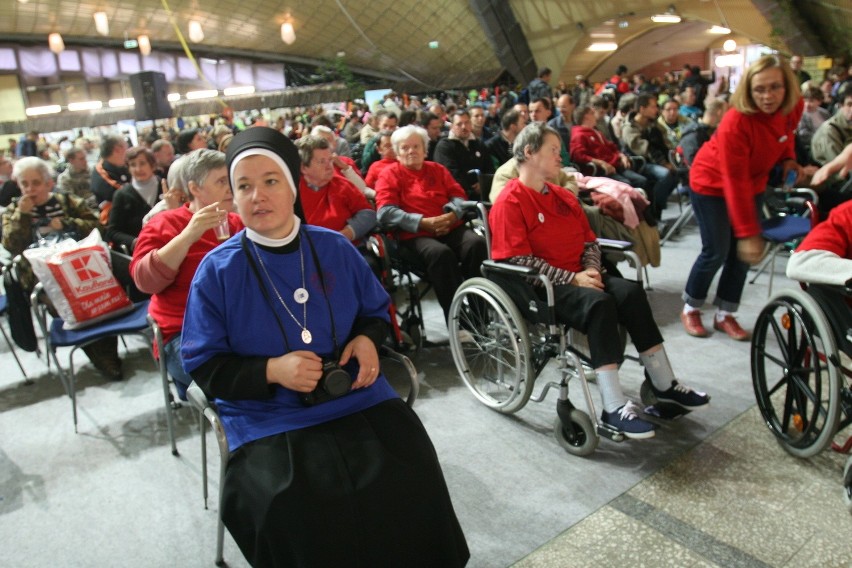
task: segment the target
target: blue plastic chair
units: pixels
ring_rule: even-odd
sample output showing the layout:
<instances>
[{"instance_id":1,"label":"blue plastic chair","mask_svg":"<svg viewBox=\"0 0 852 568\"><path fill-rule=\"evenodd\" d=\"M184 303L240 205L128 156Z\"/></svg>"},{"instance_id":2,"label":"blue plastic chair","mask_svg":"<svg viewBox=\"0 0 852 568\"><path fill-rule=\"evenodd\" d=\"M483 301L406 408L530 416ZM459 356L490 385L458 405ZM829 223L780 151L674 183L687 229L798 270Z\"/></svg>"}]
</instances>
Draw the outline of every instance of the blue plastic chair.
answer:
<instances>
[{"instance_id":1,"label":"blue plastic chair","mask_svg":"<svg viewBox=\"0 0 852 568\"><path fill-rule=\"evenodd\" d=\"M34 289L31 298L32 309L45 339L49 368L51 358L58 369L60 381L71 399L75 433L77 432L77 423L76 380L74 364L74 355L77 350L103 338L135 335L143 338L153 358L153 352L150 339L152 332L147 318L149 301L136 303L132 310L105 321L81 329L69 330L63 328L64 321L59 317L53 317L48 326L48 314L47 305L40 300L44 297L42 284L38 283ZM71 347L68 364L69 370L65 371L59 362L56 352L57 347ZM174 434L169 420L170 437L174 448Z\"/></svg>"},{"instance_id":2,"label":"blue plastic chair","mask_svg":"<svg viewBox=\"0 0 852 568\"><path fill-rule=\"evenodd\" d=\"M812 200L807 200L803 202L804 209L801 215L787 215L770 217L761 221L761 235L770 246L770 250L759 266L755 275L749 282L753 284L761 273L768 267L770 276L769 286L767 295L771 295L774 278L775 261L778 253L786 247L792 251L819 221L819 215L816 207L815 196Z\"/></svg>"}]
</instances>

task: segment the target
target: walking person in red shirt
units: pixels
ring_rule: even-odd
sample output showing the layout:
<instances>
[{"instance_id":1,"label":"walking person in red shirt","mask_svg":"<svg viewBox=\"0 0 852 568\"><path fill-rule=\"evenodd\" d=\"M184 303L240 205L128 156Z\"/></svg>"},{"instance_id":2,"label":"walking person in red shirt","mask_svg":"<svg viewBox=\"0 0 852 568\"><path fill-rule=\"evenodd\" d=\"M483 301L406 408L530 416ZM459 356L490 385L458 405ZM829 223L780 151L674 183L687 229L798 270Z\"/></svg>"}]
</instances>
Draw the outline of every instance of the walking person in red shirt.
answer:
<instances>
[{"instance_id":1,"label":"walking person in red shirt","mask_svg":"<svg viewBox=\"0 0 852 568\"><path fill-rule=\"evenodd\" d=\"M750 334L742 329L733 315L738 309L749 265L757 263L762 257L765 243L761 235L759 212L762 198L772 168L778 164L782 167L785 179L790 170L796 171L801 182L802 171L795 159L794 133L803 111L801 96L795 76L786 61L775 55L765 55L749 67L731 99L732 108L724 117L714 136L698 151L690 172L690 196L702 239L702 250L692 268L682 297L685 303L681 318L687 333L697 337L705 337L709 334L702 324L699 308L704 304L715 273L722 268L714 302L718 310L714 319L714 328L737 340L747 340Z\"/></svg>"}]
</instances>

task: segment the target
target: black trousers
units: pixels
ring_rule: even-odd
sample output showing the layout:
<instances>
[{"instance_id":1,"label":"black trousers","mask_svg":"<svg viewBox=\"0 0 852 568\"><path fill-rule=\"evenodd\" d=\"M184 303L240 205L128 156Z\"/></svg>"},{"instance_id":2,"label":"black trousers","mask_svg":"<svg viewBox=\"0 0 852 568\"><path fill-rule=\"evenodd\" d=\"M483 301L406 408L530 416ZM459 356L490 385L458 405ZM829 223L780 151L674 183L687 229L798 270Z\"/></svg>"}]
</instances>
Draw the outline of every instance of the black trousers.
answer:
<instances>
[{"instance_id":1,"label":"black trousers","mask_svg":"<svg viewBox=\"0 0 852 568\"><path fill-rule=\"evenodd\" d=\"M454 293L465 279L480 276L480 268L483 261L487 259L486 241L463 224L442 237L423 237L402 241L401 245L413 253L423 262L427 278L433 287L437 298L447 320Z\"/></svg>"},{"instance_id":2,"label":"black trousers","mask_svg":"<svg viewBox=\"0 0 852 568\"><path fill-rule=\"evenodd\" d=\"M235 451L228 464L223 491L222 519L248 561L255 567L357 567L370 568L386 566L437 567L464 567L470 555L464 536L456 517L435 451L417 415L401 400L393 399L353 414L325 423L256 440Z\"/></svg>"},{"instance_id":3,"label":"black trousers","mask_svg":"<svg viewBox=\"0 0 852 568\"><path fill-rule=\"evenodd\" d=\"M620 364L624 357L618 330L619 323L627 330L637 350L641 352L661 343L663 339L654 318L643 287L637 282L604 274L605 291L570 285L555 286L556 319L587 335L588 339L592 366L596 368L609 364Z\"/></svg>"}]
</instances>

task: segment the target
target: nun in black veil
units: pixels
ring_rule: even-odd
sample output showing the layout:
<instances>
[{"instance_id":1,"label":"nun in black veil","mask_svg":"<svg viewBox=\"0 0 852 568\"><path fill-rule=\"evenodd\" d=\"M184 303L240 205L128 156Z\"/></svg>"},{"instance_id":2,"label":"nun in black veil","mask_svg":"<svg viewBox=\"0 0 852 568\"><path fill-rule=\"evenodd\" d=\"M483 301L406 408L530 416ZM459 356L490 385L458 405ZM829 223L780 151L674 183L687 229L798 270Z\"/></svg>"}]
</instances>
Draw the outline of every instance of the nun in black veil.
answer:
<instances>
[{"instance_id":1,"label":"nun in black veil","mask_svg":"<svg viewBox=\"0 0 852 568\"><path fill-rule=\"evenodd\" d=\"M252 566L465 566L470 554L453 509L436 453L418 417L396 394L381 373L377 351L386 332L389 297L356 249L340 233L304 224L298 198L299 156L292 142L275 130L258 127L237 134L228 149L227 160L236 206L246 228L206 255L193 279L185 316L182 353L186 370L217 405L232 452L224 483L222 519Z\"/></svg>"}]
</instances>

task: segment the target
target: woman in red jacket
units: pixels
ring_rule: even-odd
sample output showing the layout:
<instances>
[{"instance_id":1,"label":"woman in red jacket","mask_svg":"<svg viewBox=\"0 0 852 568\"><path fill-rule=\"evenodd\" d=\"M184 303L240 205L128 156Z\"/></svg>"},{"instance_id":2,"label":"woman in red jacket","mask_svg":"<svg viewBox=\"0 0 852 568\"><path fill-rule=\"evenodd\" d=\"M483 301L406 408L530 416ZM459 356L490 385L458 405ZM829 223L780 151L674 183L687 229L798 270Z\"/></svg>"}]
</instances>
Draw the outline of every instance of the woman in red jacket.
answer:
<instances>
[{"instance_id":1,"label":"woman in red jacket","mask_svg":"<svg viewBox=\"0 0 852 568\"><path fill-rule=\"evenodd\" d=\"M802 177L801 167L795 161L794 133L802 113L803 105L797 81L787 62L776 55L765 55L749 67L731 99L732 108L724 117L716 133L698 152L690 172L691 200L702 238L702 250L692 268L682 297L686 303L680 317L688 334L704 338L709 334L702 324L699 308L703 305L716 272L722 268L714 303L718 309L714 321L714 328L737 340L746 340L750 335L740 327L733 315L738 308L749 265L759 262L764 250L759 214L762 196L768 182L770 172L777 164L782 167L785 179L788 171L795 170Z\"/></svg>"}]
</instances>

